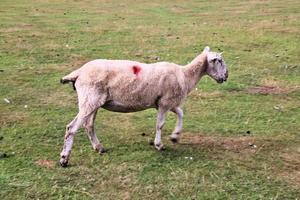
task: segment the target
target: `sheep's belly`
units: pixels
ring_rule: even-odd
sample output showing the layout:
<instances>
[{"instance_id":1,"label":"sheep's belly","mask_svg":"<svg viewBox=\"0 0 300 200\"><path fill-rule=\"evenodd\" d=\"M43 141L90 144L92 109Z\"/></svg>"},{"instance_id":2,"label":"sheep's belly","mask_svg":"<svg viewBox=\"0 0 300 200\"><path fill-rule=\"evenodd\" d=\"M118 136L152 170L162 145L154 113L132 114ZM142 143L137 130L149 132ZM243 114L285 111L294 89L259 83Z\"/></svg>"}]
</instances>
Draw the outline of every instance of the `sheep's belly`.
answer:
<instances>
[{"instance_id":1,"label":"sheep's belly","mask_svg":"<svg viewBox=\"0 0 300 200\"><path fill-rule=\"evenodd\" d=\"M133 106L122 104L122 103L111 100L109 101L108 101L101 107L103 108L110 111L117 112L121 112L125 113L141 111L149 108L153 108L155 106L149 105L137 105Z\"/></svg>"}]
</instances>

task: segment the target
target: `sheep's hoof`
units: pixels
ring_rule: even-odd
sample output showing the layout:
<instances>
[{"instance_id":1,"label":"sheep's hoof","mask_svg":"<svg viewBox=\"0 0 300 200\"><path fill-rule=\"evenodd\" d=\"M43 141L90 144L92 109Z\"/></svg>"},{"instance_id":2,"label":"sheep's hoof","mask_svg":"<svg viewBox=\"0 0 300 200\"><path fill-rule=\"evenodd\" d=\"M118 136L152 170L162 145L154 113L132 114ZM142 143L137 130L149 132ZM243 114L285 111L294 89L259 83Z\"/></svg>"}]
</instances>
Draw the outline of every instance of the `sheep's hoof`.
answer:
<instances>
[{"instance_id":1,"label":"sheep's hoof","mask_svg":"<svg viewBox=\"0 0 300 200\"><path fill-rule=\"evenodd\" d=\"M166 150L166 148L162 145L164 144L159 143L161 144L155 144L155 148L160 151Z\"/></svg>"},{"instance_id":2,"label":"sheep's hoof","mask_svg":"<svg viewBox=\"0 0 300 200\"><path fill-rule=\"evenodd\" d=\"M99 154L103 154L107 152L108 152L108 150L104 148L102 148L99 150Z\"/></svg>"},{"instance_id":3,"label":"sheep's hoof","mask_svg":"<svg viewBox=\"0 0 300 200\"><path fill-rule=\"evenodd\" d=\"M178 138L172 137L170 137L170 141L174 144L178 143Z\"/></svg>"},{"instance_id":4,"label":"sheep's hoof","mask_svg":"<svg viewBox=\"0 0 300 200\"><path fill-rule=\"evenodd\" d=\"M104 147L100 144L98 144L98 146L97 144L95 148L94 148L96 152L98 152L100 154L106 153L107 151L107 149L103 148Z\"/></svg>"},{"instance_id":5,"label":"sheep's hoof","mask_svg":"<svg viewBox=\"0 0 300 200\"><path fill-rule=\"evenodd\" d=\"M65 168L66 167L68 166L68 160L64 158L61 158L60 161L60 165Z\"/></svg>"}]
</instances>

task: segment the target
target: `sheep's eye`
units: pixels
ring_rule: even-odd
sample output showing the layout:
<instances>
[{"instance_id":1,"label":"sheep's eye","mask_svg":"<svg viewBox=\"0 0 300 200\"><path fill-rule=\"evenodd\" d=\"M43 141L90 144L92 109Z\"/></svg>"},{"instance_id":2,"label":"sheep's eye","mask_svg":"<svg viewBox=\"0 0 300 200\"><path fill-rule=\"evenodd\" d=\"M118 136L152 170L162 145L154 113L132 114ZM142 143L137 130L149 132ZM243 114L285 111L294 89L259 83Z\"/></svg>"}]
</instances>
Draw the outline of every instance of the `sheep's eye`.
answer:
<instances>
[{"instance_id":1,"label":"sheep's eye","mask_svg":"<svg viewBox=\"0 0 300 200\"><path fill-rule=\"evenodd\" d=\"M213 61L212 62L214 63L218 60L215 58L211 60Z\"/></svg>"}]
</instances>

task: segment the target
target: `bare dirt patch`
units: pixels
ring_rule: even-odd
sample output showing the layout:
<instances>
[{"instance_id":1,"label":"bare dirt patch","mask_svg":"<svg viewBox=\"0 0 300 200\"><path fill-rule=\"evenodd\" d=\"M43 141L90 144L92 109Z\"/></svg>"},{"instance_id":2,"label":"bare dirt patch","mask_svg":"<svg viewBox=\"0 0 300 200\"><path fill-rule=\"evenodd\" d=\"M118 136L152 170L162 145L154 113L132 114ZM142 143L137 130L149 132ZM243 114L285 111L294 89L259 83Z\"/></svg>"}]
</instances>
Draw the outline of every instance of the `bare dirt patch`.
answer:
<instances>
[{"instance_id":1,"label":"bare dirt patch","mask_svg":"<svg viewBox=\"0 0 300 200\"><path fill-rule=\"evenodd\" d=\"M81 67L88 62L91 61L91 60L83 56L76 54L71 54L69 57L70 61L66 61L66 63L62 64L51 64L43 65L42 67L34 69L35 74L42 74L54 72L62 72L65 74L67 74Z\"/></svg>"},{"instance_id":2,"label":"bare dirt patch","mask_svg":"<svg viewBox=\"0 0 300 200\"><path fill-rule=\"evenodd\" d=\"M263 20L262 21L251 24L249 29L251 32L255 32L263 30L266 31L266 30L269 31L281 33L288 33L295 34L299 34L299 29L296 27L284 27L280 24L281 22L281 20ZM264 12L263 16L267 16L272 14L272 11L268 11L270 12ZM290 20L292 19L284 18L282 20Z\"/></svg>"},{"instance_id":3,"label":"bare dirt patch","mask_svg":"<svg viewBox=\"0 0 300 200\"><path fill-rule=\"evenodd\" d=\"M291 183L296 186L300 186L300 147L296 148L290 148L288 149L284 152L280 154L279 155L284 164L283 169L282 168L279 172L279 176L284 178L285 179L286 179Z\"/></svg>"},{"instance_id":4,"label":"bare dirt patch","mask_svg":"<svg viewBox=\"0 0 300 200\"><path fill-rule=\"evenodd\" d=\"M51 160L47 160L42 159L38 160L34 163L37 165L41 167L44 167L50 169L54 168L55 164L55 162Z\"/></svg>"},{"instance_id":5,"label":"bare dirt patch","mask_svg":"<svg viewBox=\"0 0 300 200\"><path fill-rule=\"evenodd\" d=\"M70 57L72 62L71 63L71 67L72 65L73 69L76 69L82 66L86 63L90 61L91 60L81 55L76 54L72 54Z\"/></svg>"},{"instance_id":6,"label":"bare dirt patch","mask_svg":"<svg viewBox=\"0 0 300 200\"><path fill-rule=\"evenodd\" d=\"M33 26L30 24L24 23L21 23L17 24L13 26L5 28L2 28L1 27L0 32L9 33L14 32L27 30L31 30Z\"/></svg>"},{"instance_id":7,"label":"bare dirt patch","mask_svg":"<svg viewBox=\"0 0 300 200\"><path fill-rule=\"evenodd\" d=\"M216 91L208 92L200 91L198 95L200 97L205 98L209 98L220 97L224 95L221 91Z\"/></svg>"},{"instance_id":8,"label":"bare dirt patch","mask_svg":"<svg viewBox=\"0 0 300 200\"><path fill-rule=\"evenodd\" d=\"M291 87L287 87L269 86L259 86L255 87L247 88L246 91L247 93L254 94L286 94L293 92L300 89L300 87L296 86Z\"/></svg>"},{"instance_id":9,"label":"bare dirt patch","mask_svg":"<svg viewBox=\"0 0 300 200\"><path fill-rule=\"evenodd\" d=\"M191 99L197 100L202 99L209 99L218 98L224 96L224 95L225 94L220 91L216 91L208 92L197 89L198 90L194 89L196 90L192 91L190 95Z\"/></svg>"},{"instance_id":10,"label":"bare dirt patch","mask_svg":"<svg viewBox=\"0 0 300 200\"><path fill-rule=\"evenodd\" d=\"M76 95L76 93L72 91L73 94L69 94L63 91L56 91L46 95L44 95L40 97L40 103L46 105L50 104L54 104L59 106L63 106L76 105L77 100ZM73 90L71 85L70 87L69 85L69 89L70 91Z\"/></svg>"},{"instance_id":11,"label":"bare dirt patch","mask_svg":"<svg viewBox=\"0 0 300 200\"><path fill-rule=\"evenodd\" d=\"M263 146L264 146L263 142L255 138L250 136L232 137L211 136L207 135L199 134L196 135L194 134L185 133L180 143L184 145L191 145L203 148L219 150L225 150L240 153L244 152L245 153L254 153L252 154L258 153Z\"/></svg>"},{"instance_id":12,"label":"bare dirt patch","mask_svg":"<svg viewBox=\"0 0 300 200\"><path fill-rule=\"evenodd\" d=\"M270 176L274 176L279 180L284 180L292 186L296 188L300 187L300 147L296 146L287 148L274 139L274 140L260 138L256 138L252 136L227 137L217 136L213 136L201 134L184 133L182 138L180 142L181 145L185 145L192 146L196 148L205 149L211 151L224 151L228 152L225 156L231 155L230 158L236 160L247 160L247 158L255 156L259 154L264 154L265 159L275 162L270 165L271 169ZM277 157L282 162L278 163ZM276 159L272 158L275 154ZM249 167L253 167L250 164ZM255 162L258 164L258 161Z\"/></svg>"}]
</instances>

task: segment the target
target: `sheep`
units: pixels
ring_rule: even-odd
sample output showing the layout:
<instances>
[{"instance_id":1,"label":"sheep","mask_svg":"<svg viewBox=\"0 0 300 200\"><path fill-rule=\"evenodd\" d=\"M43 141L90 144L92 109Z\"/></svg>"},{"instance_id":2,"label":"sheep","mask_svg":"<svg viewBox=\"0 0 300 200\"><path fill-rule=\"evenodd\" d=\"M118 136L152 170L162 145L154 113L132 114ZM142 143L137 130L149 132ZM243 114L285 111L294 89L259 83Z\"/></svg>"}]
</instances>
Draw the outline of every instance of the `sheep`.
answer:
<instances>
[{"instance_id":1,"label":"sheep","mask_svg":"<svg viewBox=\"0 0 300 200\"><path fill-rule=\"evenodd\" d=\"M160 62L149 64L126 60L112 60L98 59L87 63L80 68L63 77L60 83L66 83L71 82L77 91L79 111L77 115L66 127L63 149L60 155L60 165L66 168L70 155L74 136L80 127L84 127L92 145L93 149L101 154L106 151L96 136L94 128L94 123L98 108L103 108L110 111L126 113L140 111L151 108L154 108L158 110L156 125L156 133L154 141L154 145L157 150L163 150L164 147L161 141L161 131L165 122L165 115L169 110L177 115L177 120L175 128L170 136L170 140L174 143L178 142L182 130L183 122L183 111L180 107L183 101L194 88L203 75L208 75L219 83L226 81L228 77L228 72L227 67L222 57L221 53L211 52L209 47L205 47L201 54L196 57L193 61L185 66L181 66L173 63L165 62Z\"/></svg>"}]
</instances>

